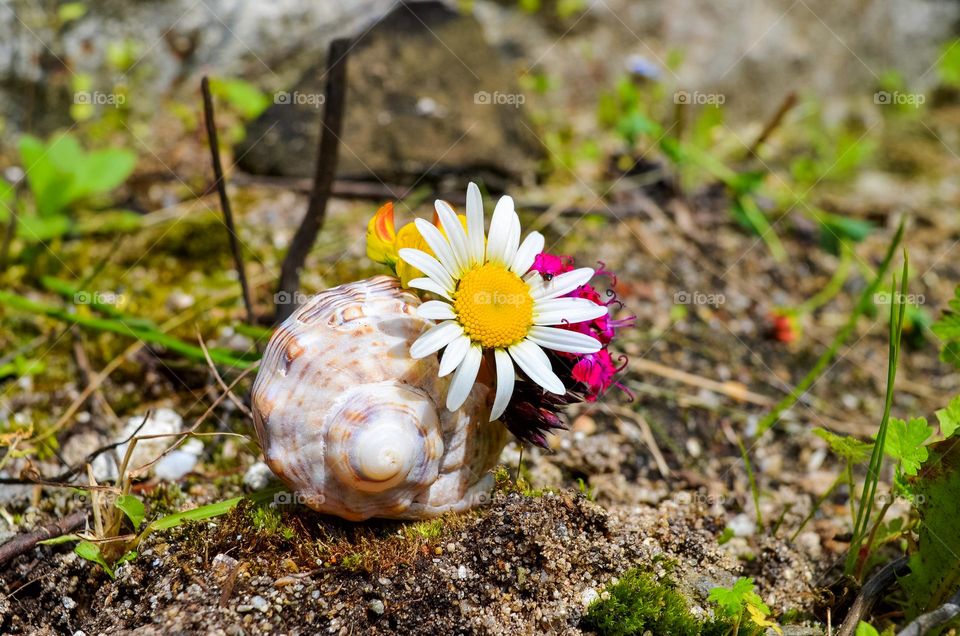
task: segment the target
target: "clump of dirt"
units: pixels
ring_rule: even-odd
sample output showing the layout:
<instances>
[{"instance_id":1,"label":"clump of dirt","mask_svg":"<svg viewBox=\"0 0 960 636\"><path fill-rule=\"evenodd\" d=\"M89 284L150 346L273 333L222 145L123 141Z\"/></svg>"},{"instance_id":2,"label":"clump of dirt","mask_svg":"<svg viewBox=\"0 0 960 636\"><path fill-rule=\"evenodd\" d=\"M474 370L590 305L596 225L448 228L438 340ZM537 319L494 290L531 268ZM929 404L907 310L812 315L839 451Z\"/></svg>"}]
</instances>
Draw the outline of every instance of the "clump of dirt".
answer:
<instances>
[{"instance_id":1,"label":"clump of dirt","mask_svg":"<svg viewBox=\"0 0 960 636\"><path fill-rule=\"evenodd\" d=\"M706 597L712 587L731 584L744 571L734 552L716 541L724 523L700 506L673 503L606 510L571 490L533 495L500 490L489 507L477 512L414 524L381 522L356 526L298 508L278 511L243 504L226 517L155 535L147 541L136 560L119 567L112 582L102 570L57 547L44 547L18 558L2 575L8 589L20 589L2 602L0 628L4 633L211 633L236 634L256 632L311 633L577 633L587 605L604 593L604 587L626 570L636 566L677 581L696 616L709 613ZM772 541L751 563L762 596L775 607L805 608L812 599L812 574L788 543Z\"/></svg>"}]
</instances>

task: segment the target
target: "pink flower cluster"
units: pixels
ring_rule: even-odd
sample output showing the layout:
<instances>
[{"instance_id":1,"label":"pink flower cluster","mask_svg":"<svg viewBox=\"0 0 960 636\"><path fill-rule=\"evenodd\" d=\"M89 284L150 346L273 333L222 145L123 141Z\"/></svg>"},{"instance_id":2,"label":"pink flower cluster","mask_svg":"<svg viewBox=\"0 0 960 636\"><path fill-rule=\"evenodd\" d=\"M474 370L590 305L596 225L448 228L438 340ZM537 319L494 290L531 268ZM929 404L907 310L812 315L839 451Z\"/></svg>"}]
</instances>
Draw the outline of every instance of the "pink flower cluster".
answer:
<instances>
[{"instance_id":1,"label":"pink flower cluster","mask_svg":"<svg viewBox=\"0 0 960 636\"><path fill-rule=\"evenodd\" d=\"M590 335L600 341L602 347L597 353L585 354L560 353L556 354L572 362L571 376L585 388L584 394L587 401L594 401L611 386L619 384L614 381L615 375L626 365L625 359L619 367L615 364L608 348L618 329L634 325L635 317L614 320L608 313L599 318L589 321L560 325L560 327ZM539 272L546 280L574 269L573 257L541 253L536 258L531 269ZM588 283L565 295L569 297L584 298L603 305L621 304L612 288L607 293L609 299L605 302L595 288ZM606 271L601 263L596 275L611 277L611 286L616 285L616 277L610 272Z\"/></svg>"}]
</instances>

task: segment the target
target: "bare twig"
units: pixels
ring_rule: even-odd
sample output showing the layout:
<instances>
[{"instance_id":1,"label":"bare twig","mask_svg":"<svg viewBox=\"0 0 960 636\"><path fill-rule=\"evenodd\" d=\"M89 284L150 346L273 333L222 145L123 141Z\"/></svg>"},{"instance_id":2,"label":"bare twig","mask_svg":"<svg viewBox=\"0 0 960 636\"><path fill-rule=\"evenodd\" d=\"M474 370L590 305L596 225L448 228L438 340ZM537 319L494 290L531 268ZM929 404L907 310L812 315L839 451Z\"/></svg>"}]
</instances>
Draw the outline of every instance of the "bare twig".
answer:
<instances>
[{"instance_id":1,"label":"bare twig","mask_svg":"<svg viewBox=\"0 0 960 636\"><path fill-rule=\"evenodd\" d=\"M774 115L766 124L760 134L752 144L748 150L747 156L752 157L756 156L762 146L776 130L781 124L784 118L796 105L798 101L796 92L790 92L781 103Z\"/></svg>"},{"instance_id":2,"label":"bare twig","mask_svg":"<svg viewBox=\"0 0 960 636\"><path fill-rule=\"evenodd\" d=\"M654 374L669 379L731 397L736 400L750 403L761 406L771 406L775 403L772 398L750 391L741 384L733 382L721 382L689 373L648 360L640 358L635 358L630 361L630 367L637 372Z\"/></svg>"},{"instance_id":3,"label":"bare twig","mask_svg":"<svg viewBox=\"0 0 960 636\"><path fill-rule=\"evenodd\" d=\"M13 208L10 209L10 218L7 223L2 241L2 245L0 245L0 272L6 271L9 258L10 247L16 231L17 223L17 216Z\"/></svg>"},{"instance_id":4,"label":"bare twig","mask_svg":"<svg viewBox=\"0 0 960 636\"><path fill-rule=\"evenodd\" d=\"M0 564L5 563L11 559L27 552L35 546L38 542L64 535L80 527L85 521L87 511L77 511L53 523L41 527L33 531L19 535L0 546Z\"/></svg>"},{"instance_id":5,"label":"bare twig","mask_svg":"<svg viewBox=\"0 0 960 636\"><path fill-rule=\"evenodd\" d=\"M215 185L218 191L226 226L228 230L231 250L236 270L238 275L247 316L248 323L253 324L255 319L238 238L236 233L232 210L226 190L226 186L220 157L217 132L215 123L213 102L208 79L205 75L201 81L206 127L215 179Z\"/></svg>"},{"instance_id":6,"label":"bare twig","mask_svg":"<svg viewBox=\"0 0 960 636\"><path fill-rule=\"evenodd\" d=\"M179 446L182 441L192 435L198 435L196 431L206 419L227 396L238 383L250 373L259 368L259 361L253 365L242 371L226 389L206 410L194 423L190 428L179 433L175 433L141 436L136 439L151 439L167 437L176 437L176 439L170 446L154 459L130 471L131 478L144 472ZM247 437L239 434L233 434L242 437Z\"/></svg>"},{"instance_id":7,"label":"bare twig","mask_svg":"<svg viewBox=\"0 0 960 636\"><path fill-rule=\"evenodd\" d=\"M282 266L278 291L276 318L278 323L287 318L296 308L295 298L299 286L300 272L323 224L337 166L339 141L342 129L346 91L347 55L351 41L344 39L336 39L330 44L327 60L324 111L313 185L306 213L294 236Z\"/></svg>"},{"instance_id":8,"label":"bare twig","mask_svg":"<svg viewBox=\"0 0 960 636\"><path fill-rule=\"evenodd\" d=\"M248 417L252 419L253 417L251 410L236 396L223 380L209 354L209 352L201 334L198 332L197 336L199 345L202 350L208 365L214 377L221 388L227 395L233 404Z\"/></svg>"},{"instance_id":9,"label":"bare twig","mask_svg":"<svg viewBox=\"0 0 960 636\"><path fill-rule=\"evenodd\" d=\"M74 337L73 347L75 360L82 376L82 380L85 385L90 385L93 381L96 375L92 369L84 348L82 339L79 331L76 327L72 327L71 331ZM92 392L92 405L100 417L107 420L111 424L115 425L120 421L98 386Z\"/></svg>"},{"instance_id":10,"label":"bare twig","mask_svg":"<svg viewBox=\"0 0 960 636\"><path fill-rule=\"evenodd\" d=\"M894 583L896 579L909 571L908 557L902 557L887 564L865 583L846 616L838 632L838 636L854 636L857 627L861 619L869 613L875 603L889 586Z\"/></svg>"},{"instance_id":11,"label":"bare twig","mask_svg":"<svg viewBox=\"0 0 960 636\"><path fill-rule=\"evenodd\" d=\"M921 615L908 624L897 636L923 636L933 629L943 625L952 620L960 614L960 590L958 590L946 603L935 609L927 613Z\"/></svg>"}]
</instances>

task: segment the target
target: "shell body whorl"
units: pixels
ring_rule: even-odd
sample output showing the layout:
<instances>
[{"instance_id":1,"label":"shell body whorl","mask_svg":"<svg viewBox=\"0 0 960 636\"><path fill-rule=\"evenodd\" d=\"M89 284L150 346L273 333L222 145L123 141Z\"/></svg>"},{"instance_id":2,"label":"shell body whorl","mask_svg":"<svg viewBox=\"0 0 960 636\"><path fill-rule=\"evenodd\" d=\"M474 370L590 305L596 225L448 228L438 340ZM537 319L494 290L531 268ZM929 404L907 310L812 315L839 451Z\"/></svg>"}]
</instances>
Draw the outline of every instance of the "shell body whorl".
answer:
<instances>
[{"instance_id":1,"label":"shell body whorl","mask_svg":"<svg viewBox=\"0 0 960 636\"><path fill-rule=\"evenodd\" d=\"M490 473L507 439L500 423L488 422L487 387L477 383L465 405L451 413L443 405L449 380L439 377L436 355L416 361L409 356L409 347L432 323L415 315L419 299L400 288L397 279L381 276L329 289L311 298L276 330L265 351L252 394L255 426L267 463L302 502L319 511L354 520L371 518L429 518L451 510L463 510L484 501L493 482Z\"/></svg>"}]
</instances>

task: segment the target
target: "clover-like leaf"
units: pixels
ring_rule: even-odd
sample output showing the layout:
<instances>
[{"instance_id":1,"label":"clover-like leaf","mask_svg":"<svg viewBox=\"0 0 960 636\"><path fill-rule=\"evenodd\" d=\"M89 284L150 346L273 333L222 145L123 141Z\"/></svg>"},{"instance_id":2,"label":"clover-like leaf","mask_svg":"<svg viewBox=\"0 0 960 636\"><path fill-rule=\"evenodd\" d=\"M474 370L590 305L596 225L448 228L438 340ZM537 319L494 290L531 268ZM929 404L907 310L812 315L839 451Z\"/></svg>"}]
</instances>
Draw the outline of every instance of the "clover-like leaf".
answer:
<instances>
[{"instance_id":1,"label":"clover-like leaf","mask_svg":"<svg viewBox=\"0 0 960 636\"><path fill-rule=\"evenodd\" d=\"M934 428L928 424L925 418L919 417L907 421L897 418L890 418L884 450L886 454L899 461L904 473L908 475L916 475L921 465L928 457L928 451L925 444L934 432Z\"/></svg>"},{"instance_id":2,"label":"clover-like leaf","mask_svg":"<svg viewBox=\"0 0 960 636\"><path fill-rule=\"evenodd\" d=\"M821 427L817 427L813 429L814 434L825 440L835 454L855 464L863 462L870 456L873 446L873 444L859 440L853 437L840 435Z\"/></svg>"},{"instance_id":3,"label":"clover-like leaf","mask_svg":"<svg viewBox=\"0 0 960 636\"><path fill-rule=\"evenodd\" d=\"M960 394L951 400L945 408L937 410L936 413L944 438L952 437L960 426Z\"/></svg>"}]
</instances>

